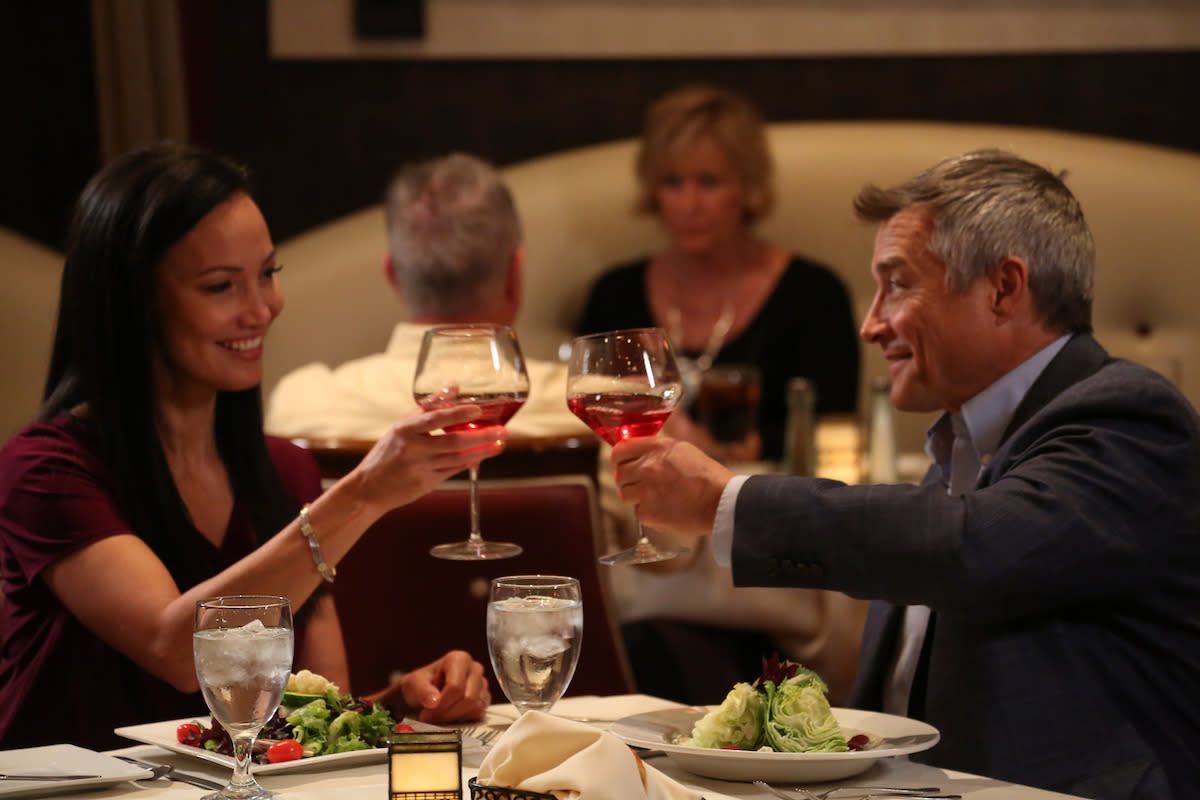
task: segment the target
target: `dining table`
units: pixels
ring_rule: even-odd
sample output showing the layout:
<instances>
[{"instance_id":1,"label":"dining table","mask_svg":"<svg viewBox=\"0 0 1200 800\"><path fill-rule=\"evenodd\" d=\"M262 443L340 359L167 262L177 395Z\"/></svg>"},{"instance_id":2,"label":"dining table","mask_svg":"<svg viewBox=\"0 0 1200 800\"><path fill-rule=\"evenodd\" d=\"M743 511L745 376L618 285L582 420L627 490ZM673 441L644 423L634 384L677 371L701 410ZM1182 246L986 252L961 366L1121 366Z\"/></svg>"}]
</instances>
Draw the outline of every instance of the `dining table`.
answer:
<instances>
[{"instance_id":1,"label":"dining table","mask_svg":"<svg viewBox=\"0 0 1200 800\"><path fill-rule=\"evenodd\" d=\"M900 787L938 786L942 794L957 794L966 800L1063 800L1072 796L920 763L904 755L879 759L866 771L843 781L808 786L816 792L842 785L865 785ZM280 800L385 800L388 796L388 769L385 754L375 761L344 766L320 766L318 758L310 765L298 765L296 770L259 776L258 781ZM641 694L613 696L569 696L558 700L549 713L603 729L623 717L682 706L672 701ZM77 795L88 800L195 800L210 791L165 778L129 781ZM645 764L696 790L747 800L778 799L768 789L749 782L735 782L704 777L684 771L667 756L647 756ZM108 755L131 756L147 763L174 766L176 771L225 782L230 774L229 768L149 744L131 742L130 746L108 751ZM487 746L465 743L463 753L462 784L464 800L471 798L466 781L476 775ZM519 715L512 705L498 704L490 707L483 725L503 732ZM801 794L784 791L789 796L801 800Z\"/></svg>"}]
</instances>

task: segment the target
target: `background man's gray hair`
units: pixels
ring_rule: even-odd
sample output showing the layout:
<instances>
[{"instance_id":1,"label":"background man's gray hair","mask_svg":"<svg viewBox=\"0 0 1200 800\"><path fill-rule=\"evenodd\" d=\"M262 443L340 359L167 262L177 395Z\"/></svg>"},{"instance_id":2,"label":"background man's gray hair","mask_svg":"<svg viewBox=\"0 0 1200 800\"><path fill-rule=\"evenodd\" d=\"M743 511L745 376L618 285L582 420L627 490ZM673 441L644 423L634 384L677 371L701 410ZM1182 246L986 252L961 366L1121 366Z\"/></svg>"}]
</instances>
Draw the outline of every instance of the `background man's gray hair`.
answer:
<instances>
[{"instance_id":1,"label":"background man's gray hair","mask_svg":"<svg viewBox=\"0 0 1200 800\"><path fill-rule=\"evenodd\" d=\"M395 175L387 191L387 221L389 245L398 285L413 314L451 317L469 313L484 304L504 288L511 260L521 241L520 225L511 193L493 167L477 157L457 153L408 166Z\"/></svg>"},{"instance_id":2,"label":"background man's gray hair","mask_svg":"<svg viewBox=\"0 0 1200 800\"><path fill-rule=\"evenodd\" d=\"M1021 257L1028 265L1030 287L1036 312L1049 329L1064 332L1090 332L1095 252L1093 239L1078 201L1063 182L1062 177L1006 151L991 149L970 152L941 162L899 186L883 189L872 185L864 188L853 202L857 215L866 222L883 223L904 208L929 208L934 214L934 229L928 249L946 265L948 289L963 292L1009 256Z\"/></svg>"}]
</instances>

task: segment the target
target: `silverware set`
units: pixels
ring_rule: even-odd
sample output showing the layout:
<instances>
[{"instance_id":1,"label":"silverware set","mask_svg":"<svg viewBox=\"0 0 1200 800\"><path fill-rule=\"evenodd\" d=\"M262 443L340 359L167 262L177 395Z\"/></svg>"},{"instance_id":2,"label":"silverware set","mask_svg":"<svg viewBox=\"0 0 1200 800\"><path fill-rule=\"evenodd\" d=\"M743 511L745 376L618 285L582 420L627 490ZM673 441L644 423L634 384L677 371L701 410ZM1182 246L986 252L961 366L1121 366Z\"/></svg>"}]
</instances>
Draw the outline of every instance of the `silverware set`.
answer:
<instances>
[{"instance_id":1,"label":"silverware set","mask_svg":"<svg viewBox=\"0 0 1200 800\"><path fill-rule=\"evenodd\" d=\"M801 787L793 787L788 790L799 794L800 800L825 800L841 792L856 792L855 800L872 800L872 798L908 798L908 800L960 800L961 794L940 794L940 787L890 787L868 786L841 786L818 793ZM789 795L764 781L754 780L754 784L767 790L777 797L787 800L798 800L795 796ZM845 800L851 800L848 794Z\"/></svg>"},{"instance_id":2,"label":"silverware set","mask_svg":"<svg viewBox=\"0 0 1200 800\"><path fill-rule=\"evenodd\" d=\"M200 788L211 790L220 790L224 788L225 784L203 777L176 771L172 765L163 765L155 764L130 757L117 755L116 758L151 771L151 777L143 780L149 780L161 778L165 778L170 781L180 782Z\"/></svg>"}]
</instances>

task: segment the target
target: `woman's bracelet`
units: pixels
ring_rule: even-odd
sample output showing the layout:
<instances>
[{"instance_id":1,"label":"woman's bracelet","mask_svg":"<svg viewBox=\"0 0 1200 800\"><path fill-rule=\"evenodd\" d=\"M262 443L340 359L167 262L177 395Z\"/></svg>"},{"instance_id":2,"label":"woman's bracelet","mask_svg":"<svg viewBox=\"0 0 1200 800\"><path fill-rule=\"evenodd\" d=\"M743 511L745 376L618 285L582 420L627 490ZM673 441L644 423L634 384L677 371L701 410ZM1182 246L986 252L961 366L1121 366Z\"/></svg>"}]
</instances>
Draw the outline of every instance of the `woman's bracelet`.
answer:
<instances>
[{"instance_id":1,"label":"woman's bracelet","mask_svg":"<svg viewBox=\"0 0 1200 800\"><path fill-rule=\"evenodd\" d=\"M331 583L335 580L336 569L326 563L323 557L318 540L309 520L309 504L304 504L299 513L299 528L302 535L307 539L313 560L317 570L325 581Z\"/></svg>"}]
</instances>

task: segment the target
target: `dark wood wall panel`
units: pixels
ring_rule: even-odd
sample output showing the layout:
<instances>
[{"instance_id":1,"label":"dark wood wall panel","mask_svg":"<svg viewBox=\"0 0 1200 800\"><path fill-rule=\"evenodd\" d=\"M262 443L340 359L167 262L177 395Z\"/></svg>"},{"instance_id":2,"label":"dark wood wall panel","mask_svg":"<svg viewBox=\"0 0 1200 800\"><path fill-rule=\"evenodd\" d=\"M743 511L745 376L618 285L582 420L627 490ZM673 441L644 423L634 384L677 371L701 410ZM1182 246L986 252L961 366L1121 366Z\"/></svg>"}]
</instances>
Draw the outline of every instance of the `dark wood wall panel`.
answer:
<instances>
[{"instance_id":1,"label":"dark wood wall panel","mask_svg":"<svg viewBox=\"0 0 1200 800\"><path fill-rule=\"evenodd\" d=\"M404 161L454 150L470 151L504 164L556 150L637 134L645 106L663 92L690 81L716 82L742 92L758 103L769 120L897 118L959 120L1047 126L1143 140L1200 151L1200 99L1190 75L1200 74L1200 52L899 58L822 58L689 60L460 61L315 62L271 61L267 56L266 12L262 3L227 2L221 5L219 89L212 144L252 163L260 179L260 200L277 236L281 238L378 200L389 173Z\"/></svg>"},{"instance_id":2,"label":"dark wood wall panel","mask_svg":"<svg viewBox=\"0 0 1200 800\"><path fill-rule=\"evenodd\" d=\"M455 150L471 151L503 164L564 148L637 134L645 106L661 93L692 80L718 83L747 94L772 121L815 119L935 119L1047 126L1134 139L1200 151L1200 93L1192 76L1200 75L1200 51L1096 54L895 58L816 58L701 60L443 61L273 61L268 57L266 0L183 0L195 139L248 162L256 176L259 198L277 239L377 201L390 172L405 161ZM5 4L3 31L5 106L0 146L6 189L0 222L57 247L70 200L98 164L87 4L84 0L57 0L43 4Z\"/></svg>"},{"instance_id":3,"label":"dark wood wall panel","mask_svg":"<svg viewBox=\"0 0 1200 800\"><path fill-rule=\"evenodd\" d=\"M34 3L20 2L4 3L0 9L0 224L47 244L60 247L73 201L99 163L100 153L95 104L92 41L87 0L52 0Z\"/></svg>"}]
</instances>

